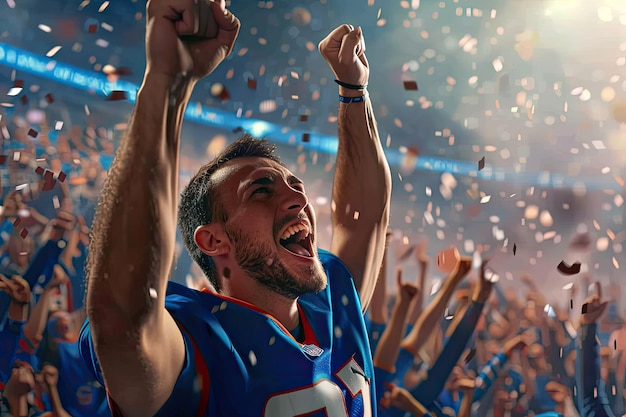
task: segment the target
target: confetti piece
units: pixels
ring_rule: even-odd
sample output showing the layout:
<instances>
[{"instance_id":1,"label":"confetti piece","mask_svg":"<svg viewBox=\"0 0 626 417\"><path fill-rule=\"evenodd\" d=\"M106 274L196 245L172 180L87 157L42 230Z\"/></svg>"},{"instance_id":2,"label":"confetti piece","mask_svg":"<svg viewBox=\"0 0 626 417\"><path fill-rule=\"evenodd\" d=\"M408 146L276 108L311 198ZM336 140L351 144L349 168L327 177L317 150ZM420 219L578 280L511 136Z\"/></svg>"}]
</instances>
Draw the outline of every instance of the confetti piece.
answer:
<instances>
[{"instance_id":1,"label":"confetti piece","mask_svg":"<svg viewBox=\"0 0 626 417\"><path fill-rule=\"evenodd\" d=\"M570 309L573 309L573 299L570 299Z\"/></svg>"},{"instance_id":2,"label":"confetti piece","mask_svg":"<svg viewBox=\"0 0 626 417\"><path fill-rule=\"evenodd\" d=\"M62 48L62 46L58 45L49 50L45 55L50 58L57 54Z\"/></svg>"},{"instance_id":3,"label":"confetti piece","mask_svg":"<svg viewBox=\"0 0 626 417\"><path fill-rule=\"evenodd\" d=\"M5 155L0 155L0 165L4 165L7 159L7 156Z\"/></svg>"},{"instance_id":4,"label":"confetti piece","mask_svg":"<svg viewBox=\"0 0 626 417\"><path fill-rule=\"evenodd\" d=\"M305 142L306 143L310 141L310 134L308 133L304 133L302 136L302 142Z\"/></svg>"},{"instance_id":5,"label":"confetti piece","mask_svg":"<svg viewBox=\"0 0 626 417\"><path fill-rule=\"evenodd\" d=\"M66 178L66 174L64 172L60 172L57 179L59 180L57 181L63 182Z\"/></svg>"},{"instance_id":6,"label":"confetti piece","mask_svg":"<svg viewBox=\"0 0 626 417\"><path fill-rule=\"evenodd\" d=\"M474 357L476 353L476 348L472 348L464 360L465 364L468 364Z\"/></svg>"},{"instance_id":7,"label":"confetti piece","mask_svg":"<svg viewBox=\"0 0 626 417\"><path fill-rule=\"evenodd\" d=\"M37 167L35 170L35 171L38 175L42 175L44 171L45 170L41 167Z\"/></svg>"},{"instance_id":8,"label":"confetti piece","mask_svg":"<svg viewBox=\"0 0 626 417\"><path fill-rule=\"evenodd\" d=\"M247 81L247 87L252 90L256 90L257 86L257 82L256 80L252 78L248 78Z\"/></svg>"},{"instance_id":9,"label":"confetti piece","mask_svg":"<svg viewBox=\"0 0 626 417\"><path fill-rule=\"evenodd\" d=\"M484 169L485 165L485 157L483 156L478 162L478 169L479 171L483 169Z\"/></svg>"},{"instance_id":10,"label":"confetti piece","mask_svg":"<svg viewBox=\"0 0 626 417\"><path fill-rule=\"evenodd\" d=\"M308 115L304 114L302 115L300 115L300 120L301 122L305 122L308 121Z\"/></svg>"},{"instance_id":11,"label":"confetti piece","mask_svg":"<svg viewBox=\"0 0 626 417\"><path fill-rule=\"evenodd\" d=\"M20 98L20 101L22 105L27 105L29 101L28 97L25 95Z\"/></svg>"},{"instance_id":12,"label":"confetti piece","mask_svg":"<svg viewBox=\"0 0 626 417\"><path fill-rule=\"evenodd\" d=\"M16 227L20 224L21 220L20 218L15 218L17 219L13 222L13 226Z\"/></svg>"},{"instance_id":13,"label":"confetti piece","mask_svg":"<svg viewBox=\"0 0 626 417\"><path fill-rule=\"evenodd\" d=\"M581 313L583 314L587 313L588 309L588 304L586 303L582 305Z\"/></svg>"},{"instance_id":14,"label":"confetti piece","mask_svg":"<svg viewBox=\"0 0 626 417\"><path fill-rule=\"evenodd\" d=\"M30 136L34 138L36 138L38 136L38 132L35 130L31 128L28 132L28 136Z\"/></svg>"},{"instance_id":15,"label":"confetti piece","mask_svg":"<svg viewBox=\"0 0 626 417\"><path fill-rule=\"evenodd\" d=\"M113 90L106 99L106 101L116 101L127 100L127 95L126 91L120 90Z\"/></svg>"},{"instance_id":16,"label":"confetti piece","mask_svg":"<svg viewBox=\"0 0 626 417\"><path fill-rule=\"evenodd\" d=\"M27 237L29 232L28 231L26 228L23 228L20 233L20 235L23 239Z\"/></svg>"},{"instance_id":17,"label":"confetti piece","mask_svg":"<svg viewBox=\"0 0 626 417\"><path fill-rule=\"evenodd\" d=\"M152 288L149 289L149 294L151 298L156 299L158 294L157 293L156 289Z\"/></svg>"},{"instance_id":18,"label":"confetti piece","mask_svg":"<svg viewBox=\"0 0 626 417\"><path fill-rule=\"evenodd\" d=\"M491 197L492 196L487 195L487 196L482 197L480 201L481 204L485 204L489 202Z\"/></svg>"},{"instance_id":19,"label":"confetti piece","mask_svg":"<svg viewBox=\"0 0 626 417\"><path fill-rule=\"evenodd\" d=\"M513 253L515 257L516 253L517 248L515 243L513 246Z\"/></svg>"},{"instance_id":20,"label":"confetti piece","mask_svg":"<svg viewBox=\"0 0 626 417\"><path fill-rule=\"evenodd\" d=\"M407 81L403 81L404 88L405 90L416 91L418 90L418 86L416 81L413 81L409 80Z\"/></svg>"},{"instance_id":21,"label":"confetti piece","mask_svg":"<svg viewBox=\"0 0 626 417\"><path fill-rule=\"evenodd\" d=\"M615 338L614 343L614 350L617 350L617 341Z\"/></svg>"},{"instance_id":22,"label":"confetti piece","mask_svg":"<svg viewBox=\"0 0 626 417\"><path fill-rule=\"evenodd\" d=\"M14 83L14 88L23 88L24 84L24 81L22 80L15 80Z\"/></svg>"},{"instance_id":23,"label":"confetti piece","mask_svg":"<svg viewBox=\"0 0 626 417\"><path fill-rule=\"evenodd\" d=\"M574 275L579 273L581 268L581 264L580 262L576 262L571 265L572 266L568 265L563 261L561 261L557 267L558 270L564 275Z\"/></svg>"},{"instance_id":24,"label":"confetti piece","mask_svg":"<svg viewBox=\"0 0 626 417\"><path fill-rule=\"evenodd\" d=\"M49 191L53 189L56 184L56 180L54 180L54 175L52 171L46 170L44 174L44 178L43 191Z\"/></svg>"},{"instance_id":25,"label":"confetti piece","mask_svg":"<svg viewBox=\"0 0 626 417\"><path fill-rule=\"evenodd\" d=\"M12 87L7 93L8 96L16 96L22 92L23 88L19 87Z\"/></svg>"},{"instance_id":26,"label":"confetti piece","mask_svg":"<svg viewBox=\"0 0 626 417\"><path fill-rule=\"evenodd\" d=\"M46 101L50 104L54 102L54 98L52 94L48 93L45 97Z\"/></svg>"},{"instance_id":27,"label":"confetti piece","mask_svg":"<svg viewBox=\"0 0 626 417\"><path fill-rule=\"evenodd\" d=\"M230 98L230 94L228 90L224 87L221 91L218 96L222 102L228 101Z\"/></svg>"}]
</instances>

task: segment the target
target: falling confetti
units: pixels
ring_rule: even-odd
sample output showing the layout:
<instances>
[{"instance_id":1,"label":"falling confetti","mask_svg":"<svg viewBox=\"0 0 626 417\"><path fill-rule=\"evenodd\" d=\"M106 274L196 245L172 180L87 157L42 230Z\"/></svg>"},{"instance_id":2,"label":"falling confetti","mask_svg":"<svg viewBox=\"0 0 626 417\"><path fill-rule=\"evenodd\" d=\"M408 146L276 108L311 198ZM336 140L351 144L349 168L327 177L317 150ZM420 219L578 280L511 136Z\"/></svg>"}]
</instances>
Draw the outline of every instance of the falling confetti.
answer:
<instances>
[{"instance_id":1,"label":"falling confetti","mask_svg":"<svg viewBox=\"0 0 626 417\"><path fill-rule=\"evenodd\" d=\"M56 46L52 48L45 54L45 55L50 58L57 54L62 48L62 46Z\"/></svg>"},{"instance_id":2,"label":"falling confetti","mask_svg":"<svg viewBox=\"0 0 626 417\"><path fill-rule=\"evenodd\" d=\"M29 233L27 229L23 228L20 233L20 237L21 235L22 239L25 239L28 235Z\"/></svg>"},{"instance_id":3,"label":"falling confetti","mask_svg":"<svg viewBox=\"0 0 626 417\"><path fill-rule=\"evenodd\" d=\"M31 128L28 132L28 136L30 136L34 138L37 138L38 134L39 133L35 130Z\"/></svg>"},{"instance_id":4,"label":"falling confetti","mask_svg":"<svg viewBox=\"0 0 626 417\"><path fill-rule=\"evenodd\" d=\"M410 91L416 91L418 90L418 86L416 81L406 80L408 81L403 81L404 89Z\"/></svg>"},{"instance_id":5,"label":"falling confetti","mask_svg":"<svg viewBox=\"0 0 626 417\"><path fill-rule=\"evenodd\" d=\"M485 166L485 157L483 156L478 162L478 170L481 171Z\"/></svg>"},{"instance_id":6,"label":"falling confetti","mask_svg":"<svg viewBox=\"0 0 626 417\"><path fill-rule=\"evenodd\" d=\"M257 86L257 82L256 80L252 78L248 78L247 81L247 85L248 89L255 90L256 90Z\"/></svg>"},{"instance_id":7,"label":"falling confetti","mask_svg":"<svg viewBox=\"0 0 626 417\"><path fill-rule=\"evenodd\" d=\"M116 90L114 90L107 96L106 100L109 101L117 101L126 100L128 99L126 91Z\"/></svg>"},{"instance_id":8,"label":"falling confetti","mask_svg":"<svg viewBox=\"0 0 626 417\"><path fill-rule=\"evenodd\" d=\"M571 265L571 266L567 264L563 261L561 261L557 267L558 271L562 273L564 275L574 275L579 273L581 268L581 264L580 262L576 262Z\"/></svg>"},{"instance_id":9,"label":"falling confetti","mask_svg":"<svg viewBox=\"0 0 626 417\"><path fill-rule=\"evenodd\" d=\"M304 133L302 136L302 142L305 142L306 143L310 141L310 134L308 133Z\"/></svg>"},{"instance_id":10,"label":"falling confetti","mask_svg":"<svg viewBox=\"0 0 626 417\"><path fill-rule=\"evenodd\" d=\"M517 248L515 243L513 246L513 254L515 257L516 253Z\"/></svg>"},{"instance_id":11,"label":"falling confetti","mask_svg":"<svg viewBox=\"0 0 626 417\"><path fill-rule=\"evenodd\" d=\"M472 348L464 360L465 364L468 364L474 357L476 353L476 348Z\"/></svg>"}]
</instances>

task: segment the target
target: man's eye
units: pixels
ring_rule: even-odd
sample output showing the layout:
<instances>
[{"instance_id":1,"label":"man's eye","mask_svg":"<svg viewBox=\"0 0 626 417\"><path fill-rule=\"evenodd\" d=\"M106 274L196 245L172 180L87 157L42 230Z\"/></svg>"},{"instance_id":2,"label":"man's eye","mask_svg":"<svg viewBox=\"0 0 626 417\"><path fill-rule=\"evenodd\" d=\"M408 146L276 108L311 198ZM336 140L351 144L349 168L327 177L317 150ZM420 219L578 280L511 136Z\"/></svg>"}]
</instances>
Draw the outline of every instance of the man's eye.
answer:
<instances>
[{"instance_id":1,"label":"man's eye","mask_svg":"<svg viewBox=\"0 0 626 417\"><path fill-rule=\"evenodd\" d=\"M253 191L253 194L262 193L269 193L270 191L268 187L259 187Z\"/></svg>"}]
</instances>

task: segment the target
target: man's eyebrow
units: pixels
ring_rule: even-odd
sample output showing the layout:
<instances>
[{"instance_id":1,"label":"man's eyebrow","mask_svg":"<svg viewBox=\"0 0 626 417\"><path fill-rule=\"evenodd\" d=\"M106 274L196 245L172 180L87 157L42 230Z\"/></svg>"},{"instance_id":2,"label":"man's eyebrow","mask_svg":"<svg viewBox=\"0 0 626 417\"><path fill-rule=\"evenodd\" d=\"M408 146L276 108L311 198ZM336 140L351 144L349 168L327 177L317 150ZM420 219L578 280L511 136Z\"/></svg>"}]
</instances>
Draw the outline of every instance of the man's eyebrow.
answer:
<instances>
[{"instance_id":1,"label":"man's eyebrow","mask_svg":"<svg viewBox=\"0 0 626 417\"><path fill-rule=\"evenodd\" d=\"M268 176L264 176L259 178L255 180L248 180L243 183L240 188L241 192L244 192L254 186L261 185L270 185L274 183L274 179Z\"/></svg>"}]
</instances>

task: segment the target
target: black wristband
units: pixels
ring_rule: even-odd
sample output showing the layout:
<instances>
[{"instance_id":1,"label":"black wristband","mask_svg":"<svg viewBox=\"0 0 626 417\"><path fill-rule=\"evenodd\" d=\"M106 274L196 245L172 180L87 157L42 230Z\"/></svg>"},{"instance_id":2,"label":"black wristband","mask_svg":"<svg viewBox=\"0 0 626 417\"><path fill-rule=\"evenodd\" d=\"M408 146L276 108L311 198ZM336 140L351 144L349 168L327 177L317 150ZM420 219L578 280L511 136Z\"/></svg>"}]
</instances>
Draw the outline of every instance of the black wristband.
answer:
<instances>
[{"instance_id":1,"label":"black wristband","mask_svg":"<svg viewBox=\"0 0 626 417\"><path fill-rule=\"evenodd\" d=\"M368 85L367 84L363 85L359 85L349 84L336 79L334 81L340 86L348 89L357 90L364 90L366 89Z\"/></svg>"}]
</instances>

